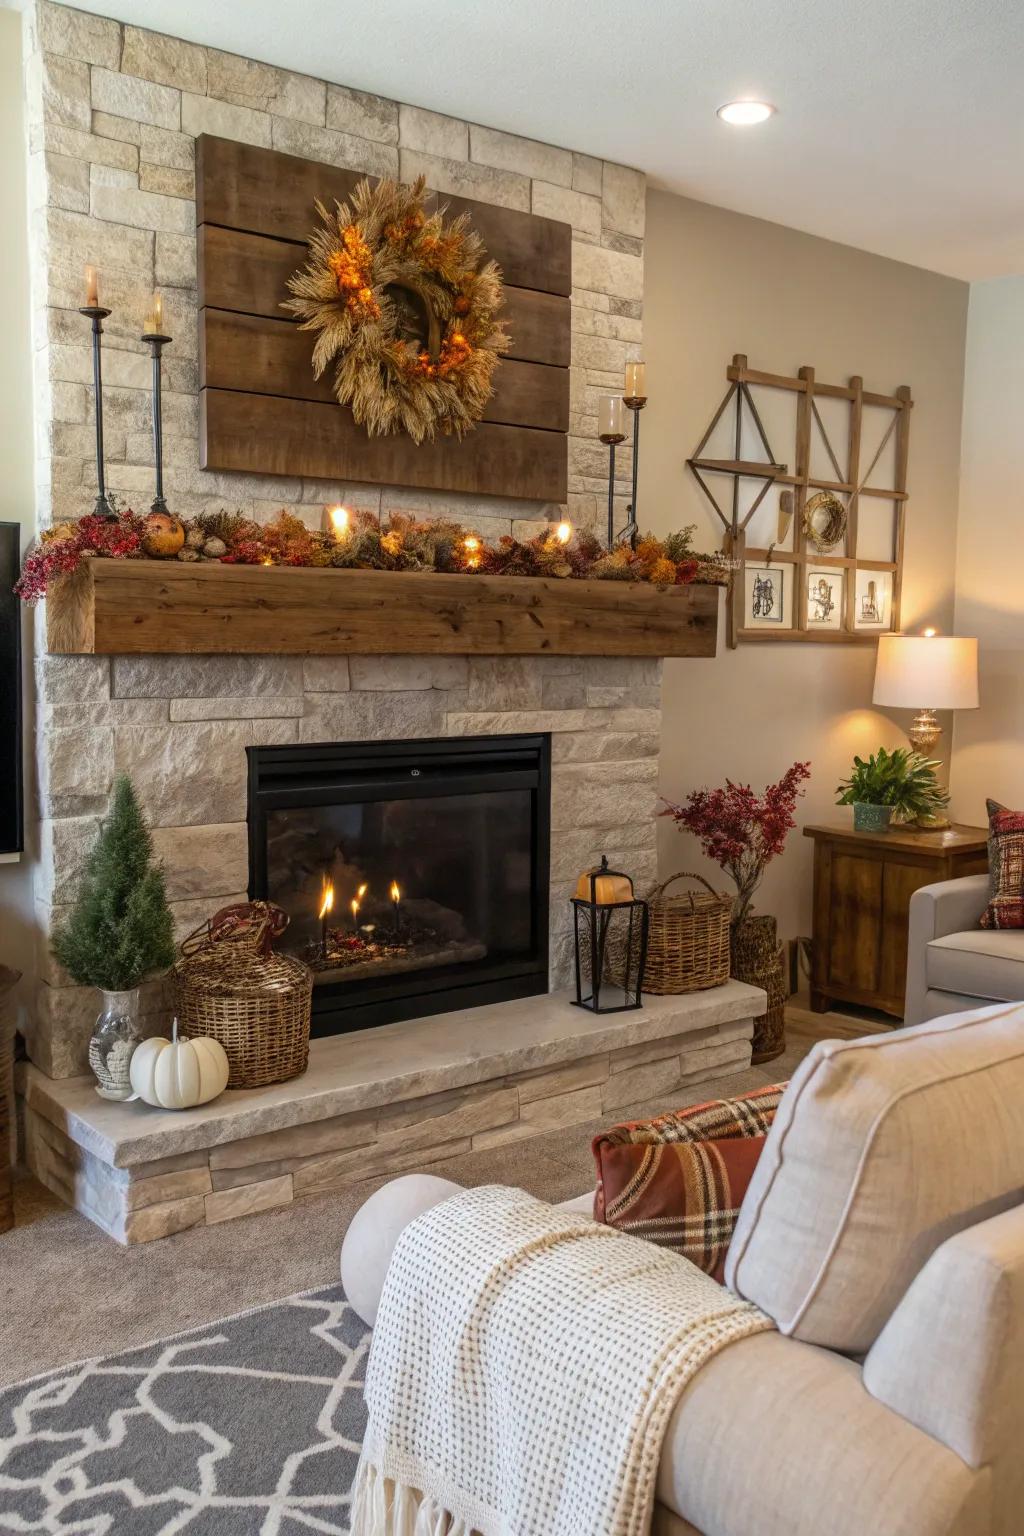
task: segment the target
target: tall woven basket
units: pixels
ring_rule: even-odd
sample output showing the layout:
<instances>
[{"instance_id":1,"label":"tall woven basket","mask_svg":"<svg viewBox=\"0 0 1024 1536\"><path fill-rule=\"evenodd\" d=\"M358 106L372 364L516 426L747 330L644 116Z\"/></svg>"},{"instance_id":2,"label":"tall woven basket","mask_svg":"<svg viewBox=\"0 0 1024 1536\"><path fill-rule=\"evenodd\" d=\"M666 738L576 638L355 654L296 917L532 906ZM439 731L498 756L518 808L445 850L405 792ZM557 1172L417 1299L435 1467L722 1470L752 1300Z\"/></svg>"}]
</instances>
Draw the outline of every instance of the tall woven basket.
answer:
<instances>
[{"instance_id":1,"label":"tall woven basket","mask_svg":"<svg viewBox=\"0 0 1024 1536\"><path fill-rule=\"evenodd\" d=\"M13 990L20 977L20 973L0 964L0 1234L14 1227L12 1172L13 1086L14 1018Z\"/></svg>"},{"instance_id":2,"label":"tall woven basket","mask_svg":"<svg viewBox=\"0 0 1024 1536\"><path fill-rule=\"evenodd\" d=\"M191 934L181 945L182 954L174 969L179 1024L185 1036L208 1036L220 1041L229 1060L229 1088L255 1088L285 1081L305 1071L308 1060L313 972L296 957L274 953L270 947L270 920L233 931L218 929L216 918Z\"/></svg>"},{"instance_id":3,"label":"tall woven basket","mask_svg":"<svg viewBox=\"0 0 1024 1536\"><path fill-rule=\"evenodd\" d=\"M649 933L643 991L657 995L673 995L708 989L725 984L730 975L730 922L733 900L730 895L716 892L701 876L684 872L675 875L653 888L649 895ZM706 891L666 894L670 886L682 879L697 881Z\"/></svg>"},{"instance_id":4,"label":"tall woven basket","mask_svg":"<svg viewBox=\"0 0 1024 1536\"><path fill-rule=\"evenodd\" d=\"M731 932L732 975L737 979L764 989L768 996L767 1012L755 1020L752 1044L752 1065L768 1062L781 1055L785 1049L785 1025L784 1012L786 995L783 951L778 942L776 919L769 915L748 917Z\"/></svg>"}]
</instances>

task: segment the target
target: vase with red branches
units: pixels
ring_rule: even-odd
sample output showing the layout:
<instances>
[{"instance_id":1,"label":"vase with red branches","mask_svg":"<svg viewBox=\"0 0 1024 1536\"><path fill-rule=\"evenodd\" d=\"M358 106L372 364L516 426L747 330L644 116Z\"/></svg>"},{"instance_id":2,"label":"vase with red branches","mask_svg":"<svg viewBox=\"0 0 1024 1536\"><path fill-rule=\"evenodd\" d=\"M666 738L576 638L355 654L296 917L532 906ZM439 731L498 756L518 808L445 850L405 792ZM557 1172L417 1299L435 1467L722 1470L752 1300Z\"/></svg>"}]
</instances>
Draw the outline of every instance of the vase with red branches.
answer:
<instances>
[{"instance_id":1,"label":"vase with red branches","mask_svg":"<svg viewBox=\"0 0 1024 1536\"><path fill-rule=\"evenodd\" d=\"M752 915L752 900L769 863L783 851L789 832L795 828L794 807L810 774L810 763L796 761L777 783L768 785L760 796L748 786L727 780L723 787L694 789L680 805L668 801L660 814L671 817L679 827L695 835L705 855L715 861L729 876L736 888L731 929L732 975L765 989L768 995L768 1012L755 1021L752 1061L761 1063L781 1054L785 1047L783 1012L785 993L783 960L774 917Z\"/></svg>"}]
</instances>

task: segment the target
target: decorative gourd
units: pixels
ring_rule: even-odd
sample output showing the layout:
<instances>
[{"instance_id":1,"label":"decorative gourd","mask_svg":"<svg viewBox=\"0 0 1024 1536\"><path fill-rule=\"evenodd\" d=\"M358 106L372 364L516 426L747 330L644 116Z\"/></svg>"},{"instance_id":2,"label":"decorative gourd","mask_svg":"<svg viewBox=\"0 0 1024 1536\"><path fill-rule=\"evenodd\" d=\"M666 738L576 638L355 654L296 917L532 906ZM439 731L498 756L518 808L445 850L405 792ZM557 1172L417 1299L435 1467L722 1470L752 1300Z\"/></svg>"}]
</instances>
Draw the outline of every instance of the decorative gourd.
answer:
<instances>
[{"instance_id":1,"label":"decorative gourd","mask_svg":"<svg viewBox=\"0 0 1024 1536\"><path fill-rule=\"evenodd\" d=\"M179 1110L201 1105L214 1099L227 1087L229 1064L224 1048L213 1038L178 1039L178 1019L174 1019L171 1041L160 1037L146 1039L137 1046L130 1063L131 1088L144 1102L157 1107Z\"/></svg>"},{"instance_id":2,"label":"decorative gourd","mask_svg":"<svg viewBox=\"0 0 1024 1536\"><path fill-rule=\"evenodd\" d=\"M180 520L169 513L161 512L150 512L144 520L143 547L148 556L159 558L171 558L178 554L185 542L185 530Z\"/></svg>"}]
</instances>

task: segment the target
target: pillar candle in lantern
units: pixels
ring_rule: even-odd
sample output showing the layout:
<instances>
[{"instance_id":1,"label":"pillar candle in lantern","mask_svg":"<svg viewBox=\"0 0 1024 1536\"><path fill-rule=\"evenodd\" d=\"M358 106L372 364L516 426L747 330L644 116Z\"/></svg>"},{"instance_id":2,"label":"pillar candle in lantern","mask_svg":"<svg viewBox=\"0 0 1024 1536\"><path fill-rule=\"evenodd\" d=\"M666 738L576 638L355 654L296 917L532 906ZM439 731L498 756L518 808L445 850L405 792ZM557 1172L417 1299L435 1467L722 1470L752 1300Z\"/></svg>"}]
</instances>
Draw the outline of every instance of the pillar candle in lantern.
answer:
<instances>
[{"instance_id":1,"label":"pillar candle in lantern","mask_svg":"<svg viewBox=\"0 0 1024 1536\"><path fill-rule=\"evenodd\" d=\"M84 274L85 278L86 293L85 308L99 308L98 284L98 276L96 267L92 265L86 265Z\"/></svg>"},{"instance_id":2,"label":"pillar candle in lantern","mask_svg":"<svg viewBox=\"0 0 1024 1536\"><path fill-rule=\"evenodd\" d=\"M622 442L625 437L625 421L623 399L617 396L602 396L599 400L598 434L601 441L606 444Z\"/></svg>"},{"instance_id":3,"label":"pillar candle in lantern","mask_svg":"<svg viewBox=\"0 0 1024 1536\"><path fill-rule=\"evenodd\" d=\"M154 291L150 309L145 322L144 335L161 335L163 326L162 311L162 296L158 291Z\"/></svg>"},{"instance_id":4,"label":"pillar candle in lantern","mask_svg":"<svg viewBox=\"0 0 1024 1536\"><path fill-rule=\"evenodd\" d=\"M643 403L647 400L645 373L645 364L639 361L627 363L625 368L624 397L628 404Z\"/></svg>"}]
</instances>

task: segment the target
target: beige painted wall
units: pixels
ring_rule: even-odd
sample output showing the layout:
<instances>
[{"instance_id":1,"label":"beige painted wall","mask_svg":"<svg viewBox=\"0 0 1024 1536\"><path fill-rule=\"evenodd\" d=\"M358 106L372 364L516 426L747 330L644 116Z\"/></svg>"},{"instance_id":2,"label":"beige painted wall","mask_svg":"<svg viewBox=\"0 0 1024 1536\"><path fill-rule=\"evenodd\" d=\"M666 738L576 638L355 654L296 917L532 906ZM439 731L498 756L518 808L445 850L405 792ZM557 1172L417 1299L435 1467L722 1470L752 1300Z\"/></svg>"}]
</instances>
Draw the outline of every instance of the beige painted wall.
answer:
<instances>
[{"instance_id":1,"label":"beige painted wall","mask_svg":"<svg viewBox=\"0 0 1024 1536\"><path fill-rule=\"evenodd\" d=\"M726 387L724 369L735 352L746 352L752 366L786 374L812 364L821 380L838 383L859 372L868 388L886 392L908 382L915 398L911 436L903 622L909 630L930 622L948 630L952 619L963 361L968 285L748 217L659 192L648 193L645 298L645 336L650 402L644 414L639 520L661 532L695 521L706 544L719 542L717 520L683 463L696 446ZM909 718L898 711L888 718L871 709L874 647L747 643L732 653L723 647L715 661L666 664L661 782L663 795L680 797L692 787L731 777L761 787L798 758L811 759L813 778L798 813L801 824L850 814L834 808L834 788L855 753L900 743ZM811 843L796 833L762 886L759 909L777 913L783 937L810 931ZM702 867L691 845L666 821L659 848L662 872ZM784 462L793 462L792 438L782 431L772 447Z\"/></svg>"},{"instance_id":2,"label":"beige painted wall","mask_svg":"<svg viewBox=\"0 0 1024 1536\"><path fill-rule=\"evenodd\" d=\"M1021 421L1024 414L1024 276L974 284L971 289L966 354L957 570L956 631L979 637L980 709L956 715L952 784L956 809L965 820L984 824L987 795L1017 808L1024 802L1024 526L1024 461L1021 456Z\"/></svg>"},{"instance_id":3,"label":"beige painted wall","mask_svg":"<svg viewBox=\"0 0 1024 1536\"><path fill-rule=\"evenodd\" d=\"M21 71L21 15L0 9L0 270L4 272L5 302L5 339L0 351L0 407L4 468L0 480L0 520L21 522L27 545L34 523L29 290L26 211L23 97ZM32 897L28 859L24 856L20 861L0 864L0 960L23 970L30 969ZM30 643L30 626L26 619L24 631L26 650ZM35 817L26 815L26 831L30 831Z\"/></svg>"}]
</instances>

